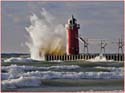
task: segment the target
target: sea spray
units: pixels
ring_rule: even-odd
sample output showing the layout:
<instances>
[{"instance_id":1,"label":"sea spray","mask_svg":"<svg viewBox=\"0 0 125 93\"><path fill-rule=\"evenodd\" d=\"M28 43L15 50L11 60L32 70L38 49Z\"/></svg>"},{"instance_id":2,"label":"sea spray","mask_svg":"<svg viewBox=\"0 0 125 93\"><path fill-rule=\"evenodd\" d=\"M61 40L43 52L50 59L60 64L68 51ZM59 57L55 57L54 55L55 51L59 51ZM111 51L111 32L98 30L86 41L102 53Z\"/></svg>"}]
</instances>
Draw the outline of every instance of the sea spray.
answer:
<instances>
[{"instance_id":1,"label":"sea spray","mask_svg":"<svg viewBox=\"0 0 125 93\"><path fill-rule=\"evenodd\" d=\"M55 21L58 20L53 17L55 16L53 16L44 9L42 9L41 15L39 18L38 16L34 14L31 17L30 15L30 19L31 25L28 27L26 27L26 31L28 32L30 37L30 41L26 42L26 44L29 48L31 54L31 58L37 60L45 60L45 55L61 55L65 53L66 51L66 34L64 26L61 24L59 24Z\"/></svg>"}]
</instances>

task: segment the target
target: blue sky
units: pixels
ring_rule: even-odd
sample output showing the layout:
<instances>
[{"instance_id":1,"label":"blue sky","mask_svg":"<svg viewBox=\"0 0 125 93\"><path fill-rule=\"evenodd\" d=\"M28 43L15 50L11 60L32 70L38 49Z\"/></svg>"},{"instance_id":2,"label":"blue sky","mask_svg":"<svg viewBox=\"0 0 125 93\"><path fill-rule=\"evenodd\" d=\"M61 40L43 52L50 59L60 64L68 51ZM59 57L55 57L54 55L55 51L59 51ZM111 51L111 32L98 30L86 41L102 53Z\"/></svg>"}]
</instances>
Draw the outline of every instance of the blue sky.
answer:
<instances>
[{"instance_id":1,"label":"blue sky","mask_svg":"<svg viewBox=\"0 0 125 93\"><path fill-rule=\"evenodd\" d=\"M54 16L56 17L58 22L62 24L66 24L69 17L73 14L77 19L80 24L80 27L79 34L85 37L87 37L91 39L107 39L110 41L116 41L122 34L122 38L123 36L123 10L123 6L124 8L123 2L107 1L95 2L97 1L92 2L88 1L71 2L48 2L50 1L44 2L25 2L27 1L21 2L9 2L5 1L7 2L2 2L2 52L10 53L11 52L20 52L25 53L23 52L28 52L28 48L24 45L27 40L28 33L25 31L25 27L30 25L29 16L33 14L31 13L36 13L39 17L41 9L44 8ZM89 49L90 52L99 52L100 47L96 44L90 44ZM114 43L114 45L109 44L106 49L107 52L117 52L117 47ZM84 44L80 43L80 52L83 52L83 45Z\"/></svg>"}]
</instances>

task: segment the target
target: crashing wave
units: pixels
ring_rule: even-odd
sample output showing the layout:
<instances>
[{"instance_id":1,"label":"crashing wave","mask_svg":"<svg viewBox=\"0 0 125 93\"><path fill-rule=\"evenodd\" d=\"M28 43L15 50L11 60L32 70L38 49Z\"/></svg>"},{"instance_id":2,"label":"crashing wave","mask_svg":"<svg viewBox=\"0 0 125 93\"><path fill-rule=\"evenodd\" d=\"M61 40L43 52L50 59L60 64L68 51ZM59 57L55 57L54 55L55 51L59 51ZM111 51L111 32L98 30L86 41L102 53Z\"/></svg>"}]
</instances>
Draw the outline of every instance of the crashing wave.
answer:
<instances>
[{"instance_id":1,"label":"crashing wave","mask_svg":"<svg viewBox=\"0 0 125 93\"><path fill-rule=\"evenodd\" d=\"M27 72L22 74L18 76L18 73L17 76L13 77L15 79L21 77L19 76L28 77L34 77L44 79L56 79L54 78L59 79L122 79L124 77L122 72L117 72L119 71L113 72L64 72L50 71L30 71L32 72ZM6 78L7 80L7 77Z\"/></svg>"},{"instance_id":2,"label":"crashing wave","mask_svg":"<svg viewBox=\"0 0 125 93\"><path fill-rule=\"evenodd\" d=\"M7 80L3 80L1 85L2 87L2 89L11 88L15 88L28 87L36 87L40 86L42 82L41 82L40 78L34 77L20 77L16 79Z\"/></svg>"},{"instance_id":3,"label":"crashing wave","mask_svg":"<svg viewBox=\"0 0 125 93\"><path fill-rule=\"evenodd\" d=\"M5 59L4 62L31 62L34 61L30 58L27 58L15 57L10 57L12 58Z\"/></svg>"},{"instance_id":4,"label":"crashing wave","mask_svg":"<svg viewBox=\"0 0 125 93\"><path fill-rule=\"evenodd\" d=\"M53 16L43 8L41 12L41 14L39 18L36 14L32 14L34 15L30 16L30 20L31 24L29 27L26 27L26 31L28 32L30 37L28 42L26 42L26 44L29 48L31 54L31 58L37 60L45 60L45 55L61 55L65 53L66 49L66 34L65 29L63 25L58 23L56 19L57 18L53 18L55 17Z\"/></svg>"},{"instance_id":5,"label":"crashing wave","mask_svg":"<svg viewBox=\"0 0 125 93\"><path fill-rule=\"evenodd\" d=\"M115 60L107 60L105 56L104 57L102 53L99 54L101 55L94 57L96 58L89 59L86 61L95 62L113 62Z\"/></svg>"},{"instance_id":6,"label":"crashing wave","mask_svg":"<svg viewBox=\"0 0 125 93\"><path fill-rule=\"evenodd\" d=\"M27 71L31 70L29 71L34 70L49 70L53 69L60 70L69 70L78 69L81 67L77 65L68 65L70 66L66 65L60 65L56 66L44 67L28 66L24 66L26 65L21 66L17 66L16 64L14 65L6 66L2 66L1 70L2 69L4 71L9 71L10 73L11 70L15 71L19 71L17 72L22 71Z\"/></svg>"}]
</instances>

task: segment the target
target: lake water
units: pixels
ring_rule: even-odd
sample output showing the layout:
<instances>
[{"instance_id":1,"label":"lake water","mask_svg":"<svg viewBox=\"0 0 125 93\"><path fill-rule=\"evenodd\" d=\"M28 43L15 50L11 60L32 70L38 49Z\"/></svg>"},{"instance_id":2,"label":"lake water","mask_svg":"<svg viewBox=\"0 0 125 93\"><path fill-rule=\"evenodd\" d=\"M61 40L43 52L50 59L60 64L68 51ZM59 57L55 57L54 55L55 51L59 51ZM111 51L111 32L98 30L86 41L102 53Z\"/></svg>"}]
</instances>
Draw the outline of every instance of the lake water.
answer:
<instances>
[{"instance_id":1,"label":"lake water","mask_svg":"<svg viewBox=\"0 0 125 93\"><path fill-rule=\"evenodd\" d=\"M124 64L123 62L118 62L114 61L110 62L107 60L103 62L98 60L97 62L81 61L74 61L70 62L58 61L51 62L41 61L37 61L30 59L28 54L6 54L2 55L2 72L1 76L2 80L2 91L14 91L33 92L44 92L70 92L75 91L79 92L84 91L114 91L118 92L123 91L124 87L123 84L124 84L123 80L124 74L123 76L124 66L123 68Z\"/></svg>"}]
</instances>

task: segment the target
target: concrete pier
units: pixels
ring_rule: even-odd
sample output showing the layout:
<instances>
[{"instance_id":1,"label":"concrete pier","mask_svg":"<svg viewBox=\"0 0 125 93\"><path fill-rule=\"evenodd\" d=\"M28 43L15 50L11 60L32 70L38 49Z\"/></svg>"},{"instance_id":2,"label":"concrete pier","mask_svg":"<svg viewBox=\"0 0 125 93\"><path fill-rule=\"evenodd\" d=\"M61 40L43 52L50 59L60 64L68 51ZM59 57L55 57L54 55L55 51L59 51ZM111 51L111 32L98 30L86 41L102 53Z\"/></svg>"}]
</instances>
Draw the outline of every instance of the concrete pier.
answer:
<instances>
[{"instance_id":1,"label":"concrete pier","mask_svg":"<svg viewBox=\"0 0 125 93\"><path fill-rule=\"evenodd\" d=\"M82 60L86 60L94 58L97 56L99 56L99 54L81 54L77 55L46 55L46 57L45 57L47 61L54 60L58 60L69 61ZM103 54L104 58L105 56L107 60L121 61L124 61L124 54Z\"/></svg>"}]
</instances>

